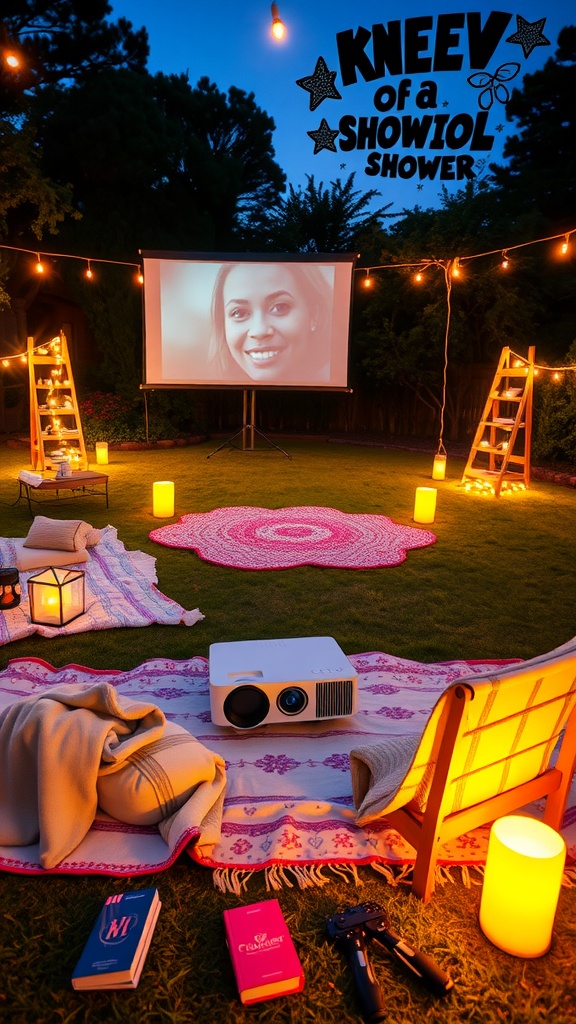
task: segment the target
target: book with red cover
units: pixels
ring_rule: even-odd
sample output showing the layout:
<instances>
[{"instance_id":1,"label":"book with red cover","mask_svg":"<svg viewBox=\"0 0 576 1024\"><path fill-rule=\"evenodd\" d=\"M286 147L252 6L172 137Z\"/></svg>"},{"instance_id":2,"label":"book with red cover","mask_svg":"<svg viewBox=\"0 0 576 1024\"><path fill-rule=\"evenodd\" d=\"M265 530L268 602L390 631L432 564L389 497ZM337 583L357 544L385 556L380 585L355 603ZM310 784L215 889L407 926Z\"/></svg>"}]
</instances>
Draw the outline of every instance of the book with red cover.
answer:
<instances>
[{"instance_id":1,"label":"book with red cover","mask_svg":"<svg viewBox=\"0 0 576 1024\"><path fill-rule=\"evenodd\" d=\"M278 901L274 899L223 911L227 942L233 966L241 1002L246 1005L300 991L305 987L303 970Z\"/></svg>"}]
</instances>

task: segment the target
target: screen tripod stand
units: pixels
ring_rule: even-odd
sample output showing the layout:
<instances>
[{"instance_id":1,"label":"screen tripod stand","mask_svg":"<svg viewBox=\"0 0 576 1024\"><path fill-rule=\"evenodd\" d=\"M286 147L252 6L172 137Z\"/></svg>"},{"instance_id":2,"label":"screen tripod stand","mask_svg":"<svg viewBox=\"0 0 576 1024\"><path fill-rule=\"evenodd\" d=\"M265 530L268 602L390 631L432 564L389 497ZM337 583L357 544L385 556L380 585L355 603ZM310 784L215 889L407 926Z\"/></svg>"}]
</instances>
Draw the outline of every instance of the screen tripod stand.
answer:
<instances>
[{"instance_id":1,"label":"screen tripod stand","mask_svg":"<svg viewBox=\"0 0 576 1024\"><path fill-rule=\"evenodd\" d=\"M243 391L243 426L231 437L225 441L206 457L210 458L225 448L231 448L247 453L261 452L268 449L255 446L256 436L264 441L267 447L278 451L288 458L292 458L286 451L272 441L261 431L255 425L256 393L253 389Z\"/></svg>"}]
</instances>

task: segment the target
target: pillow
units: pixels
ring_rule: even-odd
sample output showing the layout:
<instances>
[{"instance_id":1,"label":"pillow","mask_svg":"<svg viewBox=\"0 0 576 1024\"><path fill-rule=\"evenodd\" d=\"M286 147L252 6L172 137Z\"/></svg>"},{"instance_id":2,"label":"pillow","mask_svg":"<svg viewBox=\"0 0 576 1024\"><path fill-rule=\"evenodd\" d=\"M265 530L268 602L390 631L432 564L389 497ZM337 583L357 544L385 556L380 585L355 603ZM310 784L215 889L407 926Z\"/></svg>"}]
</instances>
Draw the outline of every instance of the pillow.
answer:
<instances>
[{"instance_id":1,"label":"pillow","mask_svg":"<svg viewBox=\"0 0 576 1024\"><path fill-rule=\"evenodd\" d=\"M148 745L130 755L120 768L98 776L97 787L98 803L102 811L116 819L132 825L153 825L175 813L189 798L202 782L213 782L215 775L214 755L193 736L176 723L166 722L162 738Z\"/></svg>"},{"instance_id":2,"label":"pillow","mask_svg":"<svg viewBox=\"0 0 576 1024\"><path fill-rule=\"evenodd\" d=\"M92 547L97 545L101 539L103 534L102 530L92 528L85 534L85 543L86 547Z\"/></svg>"},{"instance_id":3,"label":"pillow","mask_svg":"<svg viewBox=\"0 0 576 1024\"><path fill-rule=\"evenodd\" d=\"M48 567L62 567L84 563L91 559L87 550L73 551L63 551L51 549L38 549L25 548L23 539L17 538L12 541L16 554L16 566L22 572Z\"/></svg>"},{"instance_id":4,"label":"pillow","mask_svg":"<svg viewBox=\"0 0 576 1024\"><path fill-rule=\"evenodd\" d=\"M24 542L24 547L69 551L83 550L86 546L86 537L92 533L93 529L91 525L81 520L55 520L42 516L36 516Z\"/></svg>"}]
</instances>

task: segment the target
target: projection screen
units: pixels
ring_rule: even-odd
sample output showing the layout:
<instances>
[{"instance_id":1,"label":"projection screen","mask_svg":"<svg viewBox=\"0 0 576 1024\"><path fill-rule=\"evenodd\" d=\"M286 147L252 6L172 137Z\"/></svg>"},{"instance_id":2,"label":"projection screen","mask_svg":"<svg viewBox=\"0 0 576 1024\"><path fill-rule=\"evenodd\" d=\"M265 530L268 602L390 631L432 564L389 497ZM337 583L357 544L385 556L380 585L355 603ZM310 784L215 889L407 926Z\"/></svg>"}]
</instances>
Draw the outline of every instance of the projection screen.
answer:
<instances>
[{"instance_id":1,"label":"projection screen","mask_svg":"<svg viewBox=\"0 0 576 1024\"><path fill-rule=\"evenodd\" d=\"M144 388L198 387L267 388L298 388L347 390L348 350L355 254L213 254L142 251L144 294Z\"/></svg>"}]
</instances>

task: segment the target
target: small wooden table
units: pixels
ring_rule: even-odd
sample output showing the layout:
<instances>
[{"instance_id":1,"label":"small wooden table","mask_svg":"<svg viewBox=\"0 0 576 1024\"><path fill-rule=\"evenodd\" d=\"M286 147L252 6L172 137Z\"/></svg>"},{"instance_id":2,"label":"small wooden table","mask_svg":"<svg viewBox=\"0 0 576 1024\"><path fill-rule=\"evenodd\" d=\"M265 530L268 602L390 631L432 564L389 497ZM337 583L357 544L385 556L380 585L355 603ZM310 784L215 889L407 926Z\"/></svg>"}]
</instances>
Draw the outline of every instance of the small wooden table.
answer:
<instances>
[{"instance_id":1,"label":"small wooden table","mask_svg":"<svg viewBox=\"0 0 576 1024\"><path fill-rule=\"evenodd\" d=\"M105 497L106 507L109 508L108 491L108 476L102 473L88 470L73 472L70 477L56 478L47 478L35 485L31 484L19 479L20 488L18 501L22 498L26 498L31 515L32 513L32 502L41 503L44 499L35 497L35 493L48 492L56 492L56 500L60 491L72 491L71 498L93 495Z\"/></svg>"}]
</instances>

